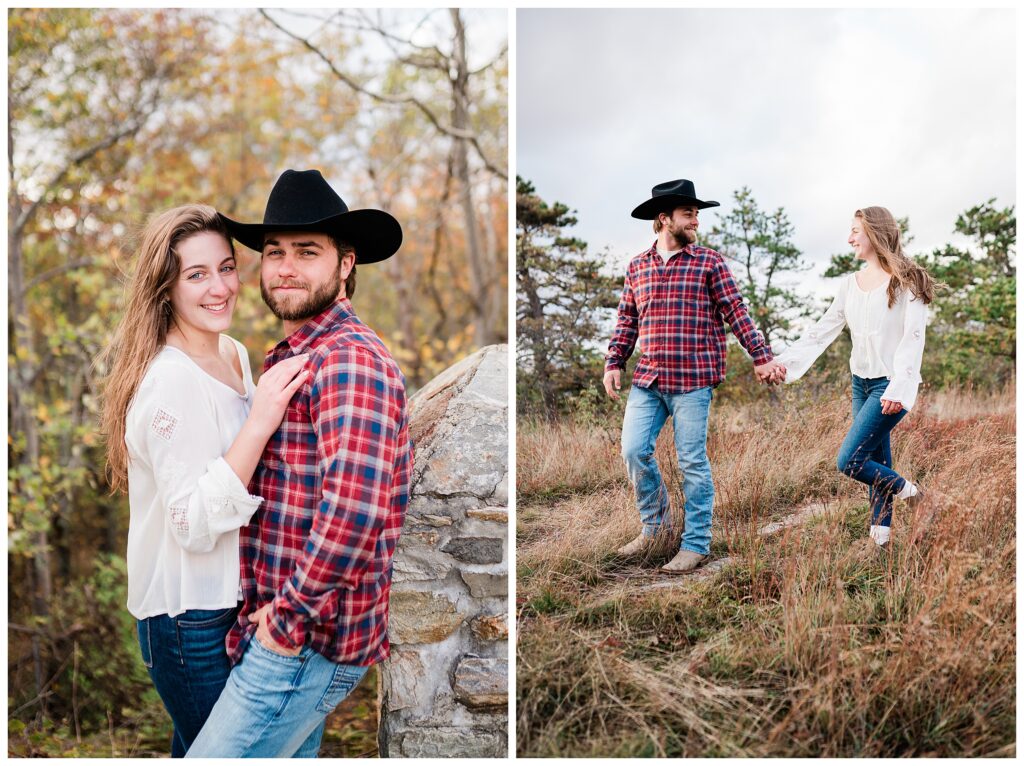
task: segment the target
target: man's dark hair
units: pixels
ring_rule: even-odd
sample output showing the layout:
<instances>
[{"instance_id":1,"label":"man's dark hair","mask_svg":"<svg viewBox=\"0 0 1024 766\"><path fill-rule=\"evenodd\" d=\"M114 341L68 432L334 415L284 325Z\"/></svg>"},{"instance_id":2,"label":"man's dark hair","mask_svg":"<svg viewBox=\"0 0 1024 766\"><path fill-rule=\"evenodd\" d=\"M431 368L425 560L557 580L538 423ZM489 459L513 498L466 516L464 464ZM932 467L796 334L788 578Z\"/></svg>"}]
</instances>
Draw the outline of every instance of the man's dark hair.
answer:
<instances>
[{"instance_id":1,"label":"man's dark hair","mask_svg":"<svg viewBox=\"0 0 1024 766\"><path fill-rule=\"evenodd\" d=\"M356 251L354 246L344 241L338 239L331 234L327 234L328 239L333 244L337 251L339 259L339 267L341 258L348 253L355 255ZM353 296L356 289L356 265L354 262L352 268L345 282L345 290L346 296L350 301Z\"/></svg>"}]
</instances>

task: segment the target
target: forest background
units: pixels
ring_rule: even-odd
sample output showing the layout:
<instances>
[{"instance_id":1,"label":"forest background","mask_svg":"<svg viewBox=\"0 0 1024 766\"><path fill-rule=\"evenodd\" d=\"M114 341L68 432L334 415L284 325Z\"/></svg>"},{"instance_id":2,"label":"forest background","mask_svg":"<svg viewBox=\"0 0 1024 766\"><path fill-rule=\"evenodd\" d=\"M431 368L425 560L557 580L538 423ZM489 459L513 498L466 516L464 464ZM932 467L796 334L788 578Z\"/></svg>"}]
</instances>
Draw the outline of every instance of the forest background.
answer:
<instances>
[{"instance_id":1,"label":"forest background","mask_svg":"<svg viewBox=\"0 0 1024 766\"><path fill-rule=\"evenodd\" d=\"M8 711L10 755L141 755L166 753L171 729L138 655L133 620L125 609L126 497L109 496L97 423L99 376L94 361L117 323L136 238L149 216L176 205L203 201L238 220L260 221L271 186L283 170L318 167L351 208L378 207L396 215L406 235L397 258L360 270L355 309L394 352L413 391L474 349L507 340L507 43L505 11L259 11L25 9L8 12L8 489ZM253 369L259 371L265 351L280 339L279 323L264 307L258 295L258 255L239 246L241 293L230 332L248 348ZM328 729L323 754L374 752L372 676Z\"/></svg>"}]
</instances>

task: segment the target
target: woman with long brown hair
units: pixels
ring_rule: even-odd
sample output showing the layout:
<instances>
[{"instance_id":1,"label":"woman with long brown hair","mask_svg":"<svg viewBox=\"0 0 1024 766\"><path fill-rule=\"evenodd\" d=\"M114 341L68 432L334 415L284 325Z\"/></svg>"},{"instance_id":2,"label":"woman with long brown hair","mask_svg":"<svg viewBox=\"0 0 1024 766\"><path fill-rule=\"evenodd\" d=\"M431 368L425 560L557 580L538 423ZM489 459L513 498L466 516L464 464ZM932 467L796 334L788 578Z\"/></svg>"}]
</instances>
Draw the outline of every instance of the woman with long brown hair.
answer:
<instances>
[{"instance_id":1,"label":"woman with long brown hair","mask_svg":"<svg viewBox=\"0 0 1024 766\"><path fill-rule=\"evenodd\" d=\"M802 376L829 344L840 334L844 326L849 327L853 345L850 363L853 380L853 421L839 451L837 466L841 472L868 486L871 511L870 541L862 543L864 552L877 553L888 549L894 500L904 500L917 515L913 525L919 536L925 532L934 514L935 498L926 496L922 488L893 470L890 433L914 405L921 380L920 371L924 348L928 304L932 302L938 285L928 272L904 253L899 223L885 207L867 207L855 212L848 241L857 259L866 263L861 270L841 278L835 299L823 317L801 338L776 358L787 370L785 382L790 383Z\"/></svg>"},{"instance_id":2,"label":"woman with long brown hair","mask_svg":"<svg viewBox=\"0 0 1024 766\"><path fill-rule=\"evenodd\" d=\"M279 426L289 400L305 379L305 355L286 360L265 373L255 387L244 346L223 333L228 329L240 287L233 244L213 207L188 204L155 216L145 227L121 322L99 363L110 371L105 379L102 418L111 488L128 493L130 512L128 543L128 609L138 621L138 635L143 659L174 724L171 756L182 757L206 720L225 683L230 669L223 639L235 619L239 589L238 533L262 502L245 489L267 442Z\"/></svg>"}]
</instances>

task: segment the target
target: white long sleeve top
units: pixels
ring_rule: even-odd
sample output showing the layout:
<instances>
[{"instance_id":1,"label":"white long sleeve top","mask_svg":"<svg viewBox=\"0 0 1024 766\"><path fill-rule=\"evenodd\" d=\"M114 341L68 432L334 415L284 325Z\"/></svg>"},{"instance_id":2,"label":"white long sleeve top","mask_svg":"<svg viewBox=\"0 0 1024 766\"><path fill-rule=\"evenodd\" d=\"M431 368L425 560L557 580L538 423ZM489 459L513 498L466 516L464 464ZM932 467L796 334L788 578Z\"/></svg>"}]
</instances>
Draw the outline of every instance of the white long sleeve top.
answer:
<instances>
[{"instance_id":1,"label":"white long sleeve top","mask_svg":"<svg viewBox=\"0 0 1024 766\"><path fill-rule=\"evenodd\" d=\"M245 396L208 374L181 350L166 345L152 361L128 410L126 429L130 515L127 556L128 578L128 611L138 619L164 614L174 616L190 609L219 609L236 605L239 594L239 533L263 500L250 494L223 457L247 418L255 391L246 351L238 341L223 336L235 346L242 366Z\"/></svg>"},{"instance_id":2,"label":"white long sleeve top","mask_svg":"<svg viewBox=\"0 0 1024 766\"><path fill-rule=\"evenodd\" d=\"M890 380L882 398L899 402L909 411L916 401L925 341L927 310L923 301L915 297L907 290L901 291L893 307L888 306L887 283L869 291L863 290L857 283L854 273L841 278L834 301L824 315L797 341L776 357L787 369L786 384L799 379L830 344L838 337L844 326L849 326L852 338L851 373L863 378L885 377Z\"/></svg>"}]
</instances>

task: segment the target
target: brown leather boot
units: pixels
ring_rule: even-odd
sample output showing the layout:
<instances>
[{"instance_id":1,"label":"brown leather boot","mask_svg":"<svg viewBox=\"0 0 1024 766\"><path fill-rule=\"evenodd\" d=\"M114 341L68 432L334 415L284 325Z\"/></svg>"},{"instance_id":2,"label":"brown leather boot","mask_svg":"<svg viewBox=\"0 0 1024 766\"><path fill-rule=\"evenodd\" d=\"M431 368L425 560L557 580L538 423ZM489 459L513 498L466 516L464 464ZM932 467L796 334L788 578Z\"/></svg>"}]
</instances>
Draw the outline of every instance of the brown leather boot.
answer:
<instances>
[{"instance_id":1,"label":"brown leather boot","mask_svg":"<svg viewBox=\"0 0 1024 766\"><path fill-rule=\"evenodd\" d=\"M709 559L709 555L701 554L687 550L680 550L671 561L661 567L661 571L670 574L685 574L693 571Z\"/></svg>"},{"instance_id":2,"label":"brown leather boot","mask_svg":"<svg viewBox=\"0 0 1024 766\"><path fill-rule=\"evenodd\" d=\"M621 556L632 556L644 553L650 549L655 540L655 536L646 536L642 533L637 537L625 545L617 549L616 553Z\"/></svg>"}]
</instances>

